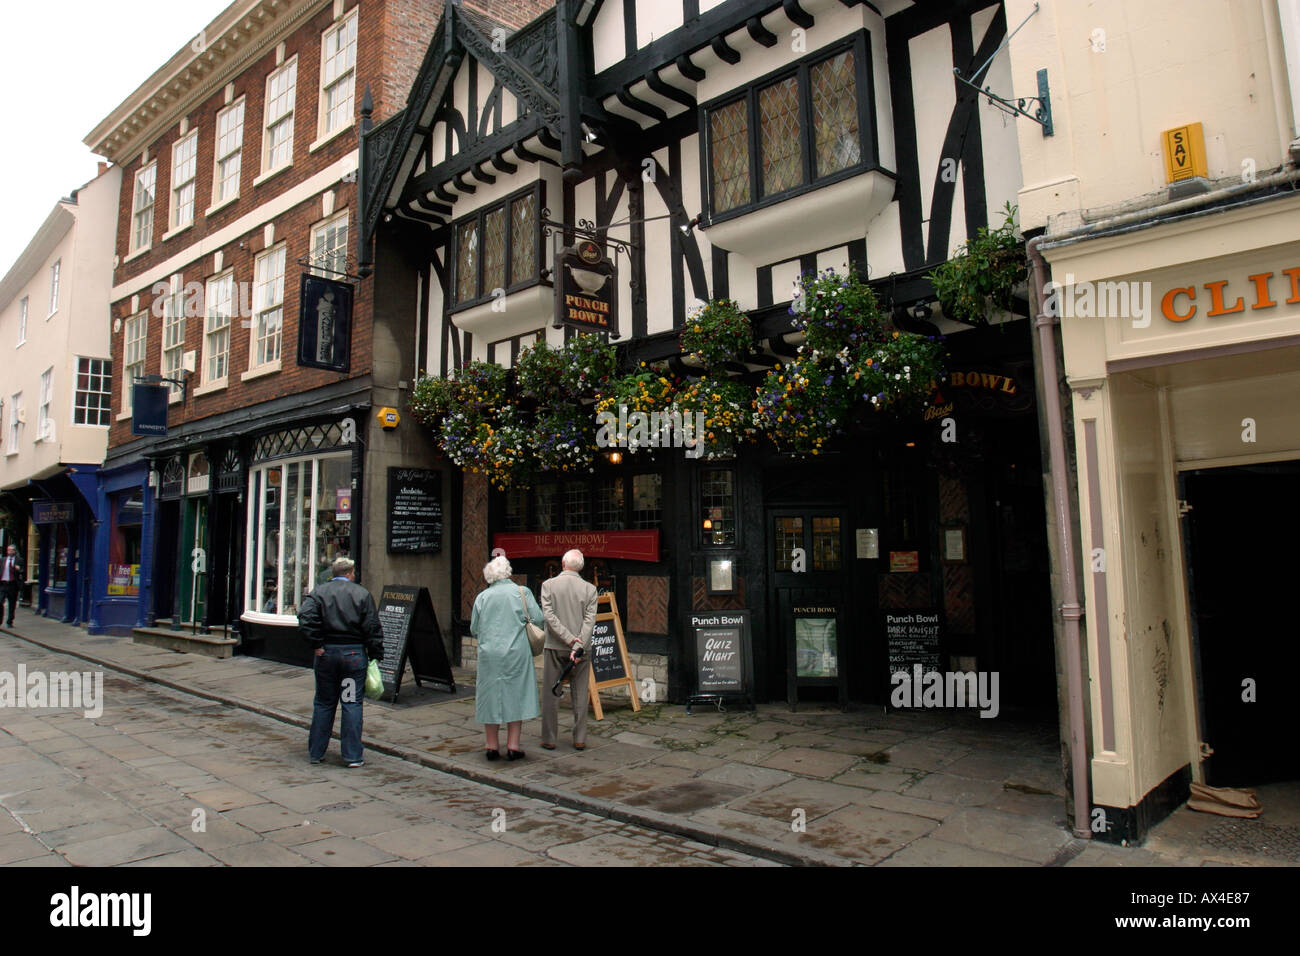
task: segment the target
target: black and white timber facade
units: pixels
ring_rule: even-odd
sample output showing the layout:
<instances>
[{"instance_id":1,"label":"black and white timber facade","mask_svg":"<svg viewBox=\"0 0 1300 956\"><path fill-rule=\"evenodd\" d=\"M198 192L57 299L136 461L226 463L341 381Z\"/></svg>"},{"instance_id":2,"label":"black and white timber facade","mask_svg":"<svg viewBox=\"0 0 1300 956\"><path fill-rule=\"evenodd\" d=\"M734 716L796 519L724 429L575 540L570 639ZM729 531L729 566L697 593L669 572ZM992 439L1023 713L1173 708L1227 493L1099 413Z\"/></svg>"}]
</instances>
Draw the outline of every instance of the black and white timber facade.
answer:
<instances>
[{"instance_id":1,"label":"black and white timber facade","mask_svg":"<svg viewBox=\"0 0 1300 956\"><path fill-rule=\"evenodd\" d=\"M1033 366L1026 312L1005 315L1001 328L970 329L941 317L927 273L983 226L996 225L1021 186L1017 135L1041 135L1037 127L1005 116L953 75L1009 92L1006 18L1002 3L887 0L560 0L555 8L513 34L467 8L449 4L403 110L363 135L361 266L404 279L408 291L386 300L411 310L409 374L447 375L474 358L509 366L535 340L561 344L568 331L553 327L552 242L543 221L588 228L633 246L620 262L618 343L627 366L662 360L684 375L677 335L693 306L729 296L749 312L763 349L749 373L793 353L788 310L795 278L807 270L853 266L870 280L901 326L949 333L950 367L1001 375L1018 390L1018 402L971 397L956 445L941 444L933 421L903 423L817 459L792 459L764 446L745 447L733 460L696 462L668 449L599 463L596 475L496 493L479 476L457 475L447 513L453 614L466 615L496 533L659 529L659 561L589 558L588 567L618 598L635 664L680 702L696 690L690 613L746 607L751 613L752 693L762 701L833 695L881 702L888 691L885 613L939 612L943 666L1002 670L1005 699L1054 710L1056 695ZM797 683L794 634L806 608L825 608L837 637L836 677L823 691ZM502 293L483 279L479 240L497 242ZM817 560L805 574L791 574L777 555L797 541ZM554 569L556 556L511 560L534 587ZM732 560L735 578L730 594L709 587L710 561ZM959 561L945 532L961 529L964 543Z\"/></svg>"}]
</instances>

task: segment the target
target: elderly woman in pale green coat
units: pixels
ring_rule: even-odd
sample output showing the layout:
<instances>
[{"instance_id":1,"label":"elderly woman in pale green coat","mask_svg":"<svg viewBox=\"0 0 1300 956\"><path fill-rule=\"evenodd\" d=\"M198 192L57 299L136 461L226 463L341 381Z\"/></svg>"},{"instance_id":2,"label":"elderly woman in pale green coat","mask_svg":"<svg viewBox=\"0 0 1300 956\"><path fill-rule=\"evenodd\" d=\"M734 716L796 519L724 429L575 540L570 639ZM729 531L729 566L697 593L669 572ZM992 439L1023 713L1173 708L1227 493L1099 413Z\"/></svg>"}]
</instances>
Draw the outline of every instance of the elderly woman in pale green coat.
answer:
<instances>
[{"instance_id":1,"label":"elderly woman in pale green coat","mask_svg":"<svg viewBox=\"0 0 1300 956\"><path fill-rule=\"evenodd\" d=\"M525 616L538 626L544 626L544 614L530 590L517 585L510 579L512 568L504 556L497 556L483 568L483 573L488 585L477 597L473 606L470 629L478 644L475 710L475 719L485 725L487 760L499 759L499 724L506 723L508 759L517 761L526 755L519 747L522 721L537 717L540 713L533 659L524 625Z\"/></svg>"}]
</instances>

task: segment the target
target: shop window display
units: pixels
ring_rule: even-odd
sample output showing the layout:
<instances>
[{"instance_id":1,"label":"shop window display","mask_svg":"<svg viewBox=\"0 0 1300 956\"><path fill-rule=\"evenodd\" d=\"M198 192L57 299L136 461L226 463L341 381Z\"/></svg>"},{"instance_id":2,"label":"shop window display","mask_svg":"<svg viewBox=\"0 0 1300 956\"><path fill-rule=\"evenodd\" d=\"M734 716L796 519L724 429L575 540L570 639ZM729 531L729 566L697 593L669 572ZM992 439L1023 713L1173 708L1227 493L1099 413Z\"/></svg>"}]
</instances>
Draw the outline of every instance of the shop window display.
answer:
<instances>
[{"instance_id":1,"label":"shop window display","mask_svg":"<svg viewBox=\"0 0 1300 956\"><path fill-rule=\"evenodd\" d=\"M250 471L248 554L249 575L246 584L246 609L264 614L294 616L303 597L328 576L334 558L351 552L351 466L349 454L295 460L256 467Z\"/></svg>"}]
</instances>

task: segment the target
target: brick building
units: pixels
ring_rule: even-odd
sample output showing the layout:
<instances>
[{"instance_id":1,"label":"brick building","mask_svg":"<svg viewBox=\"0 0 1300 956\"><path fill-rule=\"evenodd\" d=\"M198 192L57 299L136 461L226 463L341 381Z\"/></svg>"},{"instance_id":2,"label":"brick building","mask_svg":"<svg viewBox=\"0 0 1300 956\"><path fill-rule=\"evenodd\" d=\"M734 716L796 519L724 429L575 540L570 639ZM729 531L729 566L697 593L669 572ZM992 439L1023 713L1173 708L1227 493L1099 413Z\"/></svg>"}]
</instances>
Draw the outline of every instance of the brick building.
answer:
<instances>
[{"instance_id":1,"label":"brick building","mask_svg":"<svg viewBox=\"0 0 1300 956\"><path fill-rule=\"evenodd\" d=\"M102 521L93 554L91 632L125 633L163 621L228 648L239 638L248 652L292 659L299 653L294 611L334 555L349 553L372 589L388 579L415 582L447 577L437 553L388 555L381 508L371 508L366 494L383 495L386 466L437 467L429 444L381 429L372 408L401 405L414 339L409 329L415 283L387 283L383 268L356 276L358 145L362 128L399 110L442 13L443 3L425 0L237 0L172 57L91 132L85 143L123 170L111 305L113 388L109 445L99 487ZM352 289L351 338L330 337L330 369L299 365L299 291L307 274L344 283ZM166 434L137 435L147 416L133 407L133 385L149 375L167 380ZM119 582L128 549L139 556L139 586ZM514 3L493 12L508 18Z\"/></svg>"}]
</instances>

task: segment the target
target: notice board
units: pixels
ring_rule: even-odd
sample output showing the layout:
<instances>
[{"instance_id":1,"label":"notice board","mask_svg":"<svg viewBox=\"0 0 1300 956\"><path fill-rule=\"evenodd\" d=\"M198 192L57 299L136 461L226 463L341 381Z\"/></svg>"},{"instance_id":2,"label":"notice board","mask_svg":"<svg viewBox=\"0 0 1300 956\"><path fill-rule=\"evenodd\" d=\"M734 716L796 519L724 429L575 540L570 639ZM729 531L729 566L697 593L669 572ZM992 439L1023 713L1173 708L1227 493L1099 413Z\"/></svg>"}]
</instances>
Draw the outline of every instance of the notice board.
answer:
<instances>
[{"instance_id":1,"label":"notice board","mask_svg":"<svg viewBox=\"0 0 1300 956\"><path fill-rule=\"evenodd\" d=\"M597 614L592 635L590 653L591 677L588 683L590 698L596 719L603 720L603 711L599 696L600 689L627 685L634 711L639 711L639 701L632 670L628 658L625 639L615 596L611 593L605 593L598 596Z\"/></svg>"},{"instance_id":2,"label":"notice board","mask_svg":"<svg viewBox=\"0 0 1300 956\"><path fill-rule=\"evenodd\" d=\"M883 610L885 634L888 652L888 670L891 675L899 671L911 673L914 665L920 664L924 672L941 670L940 640L942 627L940 611L932 609Z\"/></svg>"},{"instance_id":3,"label":"notice board","mask_svg":"<svg viewBox=\"0 0 1300 956\"><path fill-rule=\"evenodd\" d=\"M440 470L388 467L387 529L387 553L438 553L441 549L442 525L442 505L441 500L442 478Z\"/></svg>"},{"instance_id":4,"label":"notice board","mask_svg":"<svg viewBox=\"0 0 1300 956\"><path fill-rule=\"evenodd\" d=\"M696 687L692 700L739 696L748 696L750 683L748 646L750 631L750 609L724 610L726 611L692 612L687 622L694 654Z\"/></svg>"},{"instance_id":5,"label":"notice board","mask_svg":"<svg viewBox=\"0 0 1300 956\"><path fill-rule=\"evenodd\" d=\"M385 687L382 699L395 703L408 659L418 687L424 680L443 685L451 692L455 691L454 678L428 590L424 586L384 585L378 604L378 612L384 636L384 660L378 663Z\"/></svg>"}]
</instances>

